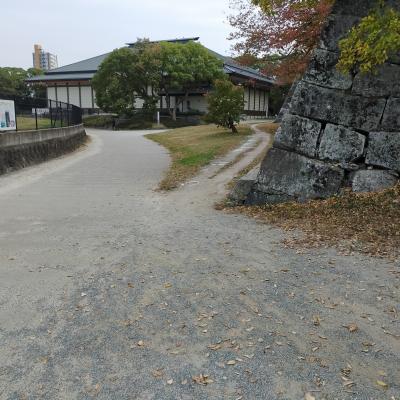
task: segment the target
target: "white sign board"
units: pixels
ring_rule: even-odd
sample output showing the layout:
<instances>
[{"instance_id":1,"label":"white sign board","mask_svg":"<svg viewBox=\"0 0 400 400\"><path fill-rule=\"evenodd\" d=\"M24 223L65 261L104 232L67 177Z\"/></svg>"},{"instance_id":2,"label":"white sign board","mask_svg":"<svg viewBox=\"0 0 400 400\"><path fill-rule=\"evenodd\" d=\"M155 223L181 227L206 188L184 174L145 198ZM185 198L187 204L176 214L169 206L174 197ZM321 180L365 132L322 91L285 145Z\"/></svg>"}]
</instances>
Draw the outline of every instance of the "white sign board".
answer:
<instances>
[{"instance_id":1,"label":"white sign board","mask_svg":"<svg viewBox=\"0 0 400 400\"><path fill-rule=\"evenodd\" d=\"M10 100L1 100L0 98L0 131L16 130L16 121L15 112L14 101Z\"/></svg>"}]
</instances>

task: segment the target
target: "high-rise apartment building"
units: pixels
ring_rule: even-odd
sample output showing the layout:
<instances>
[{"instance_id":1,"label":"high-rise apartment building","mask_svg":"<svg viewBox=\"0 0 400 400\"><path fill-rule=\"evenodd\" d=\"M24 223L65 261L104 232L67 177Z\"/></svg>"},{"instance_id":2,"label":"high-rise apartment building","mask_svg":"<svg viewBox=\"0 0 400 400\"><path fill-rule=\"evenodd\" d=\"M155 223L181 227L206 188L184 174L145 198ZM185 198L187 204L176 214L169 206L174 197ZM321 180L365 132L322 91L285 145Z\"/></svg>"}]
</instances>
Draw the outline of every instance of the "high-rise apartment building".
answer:
<instances>
[{"instance_id":1,"label":"high-rise apartment building","mask_svg":"<svg viewBox=\"0 0 400 400\"><path fill-rule=\"evenodd\" d=\"M35 44L34 46L33 59L33 67L36 68L44 70L48 70L53 69L58 67L58 65L57 56L48 52L45 52L39 44Z\"/></svg>"}]
</instances>

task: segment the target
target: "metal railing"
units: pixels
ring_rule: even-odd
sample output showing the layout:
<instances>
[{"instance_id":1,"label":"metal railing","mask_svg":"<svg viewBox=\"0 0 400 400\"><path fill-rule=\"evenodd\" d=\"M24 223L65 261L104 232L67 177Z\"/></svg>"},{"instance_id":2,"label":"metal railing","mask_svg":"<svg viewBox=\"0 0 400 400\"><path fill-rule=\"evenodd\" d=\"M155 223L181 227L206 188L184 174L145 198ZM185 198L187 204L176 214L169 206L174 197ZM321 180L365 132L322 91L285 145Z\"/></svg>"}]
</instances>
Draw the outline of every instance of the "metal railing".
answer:
<instances>
[{"instance_id":1,"label":"metal railing","mask_svg":"<svg viewBox=\"0 0 400 400\"><path fill-rule=\"evenodd\" d=\"M15 129L16 131L45 129L71 126L81 124L82 122L82 109L74 105L59 101L30 97L8 97L0 96L1 99L14 101ZM0 132L2 129L0 126Z\"/></svg>"}]
</instances>

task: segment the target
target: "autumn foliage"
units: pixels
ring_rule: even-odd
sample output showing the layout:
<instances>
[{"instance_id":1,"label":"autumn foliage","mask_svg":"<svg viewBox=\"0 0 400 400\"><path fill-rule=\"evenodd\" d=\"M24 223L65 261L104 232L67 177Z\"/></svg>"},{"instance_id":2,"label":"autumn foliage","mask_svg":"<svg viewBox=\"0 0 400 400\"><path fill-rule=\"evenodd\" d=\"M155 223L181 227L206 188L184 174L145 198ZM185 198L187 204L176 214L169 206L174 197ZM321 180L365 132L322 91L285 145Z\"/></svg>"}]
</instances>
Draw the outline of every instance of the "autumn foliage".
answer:
<instances>
[{"instance_id":1,"label":"autumn foliage","mask_svg":"<svg viewBox=\"0 0 400 400\"><path fill-rule=\"evenodd\" d=\"M276 76L280 83L289 83L301 76L308 64L313 50L318 42L322 28L332 7L332 0L304 1L282 0L272 2L266 1L232 0L231 5L235 12L230 18L231 25L236 29L230 38L236 41L234 48L240 54L256 55L264 60L263 72L269 75Z\"/></svg>"}]
</instances>

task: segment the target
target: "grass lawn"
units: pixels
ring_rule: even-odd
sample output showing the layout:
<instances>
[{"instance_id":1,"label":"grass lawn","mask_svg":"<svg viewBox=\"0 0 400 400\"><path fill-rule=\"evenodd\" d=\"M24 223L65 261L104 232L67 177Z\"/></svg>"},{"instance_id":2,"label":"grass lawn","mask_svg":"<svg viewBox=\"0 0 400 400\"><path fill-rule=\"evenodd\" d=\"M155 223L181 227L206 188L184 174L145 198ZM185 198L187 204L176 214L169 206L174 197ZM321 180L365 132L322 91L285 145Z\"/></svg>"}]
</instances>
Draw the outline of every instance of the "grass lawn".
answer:
<instances>
[{"instance_id":1,"label":"grass lawn","mask_svg":"<svg viewBox=\"0 0 400 400\"><path fill-rule=\"evenodd\" d=\"M146 135L148 138L162 145L168 149L172 158L172 164L158 187L163 190L170 190L176 188L188 179L196 175L202 167L208 164L214 159L227 153L241 144L252 131L248 125L242 125L238 126L239 134L232 134L230 131L223 128L218 128L214 125L204 125L200 126L180 128L163 133Z\"/></svg>"},{"instance_id":2,"label":"grass lawn","mask_svg":"<svg viewBox=\"0 0 400 400\"><path fill-rule=\"evenodd\" d=\"M31 117L27 117L17 116L17 124L18 130L29 130L36 129L36 125L35 118ZM47 118L38 118L38 128L40 129L51 128L51 120Z\"/></svg>"},{"instance_id":3,"label":"grass lawn","mask_svg":"<svg viewBox=\"0 0 400 400\"><path fill-rule=\"evenodd\" d=\"M291 247L302 247L309 248L321 246L334 246L347 255L355 251L375 256L388 258L394 260L400 258L400 184L394 187L377 193L365 193L359 194L347 192L342 196L334 197L329 199L310 201L304 204L290 203L266 206L248 207L238 207L233 209L255 218L260 221L273 224L293 233L285 243ZM298 234L299 229L303 234Z\"/></svg>"}]
</instances>

